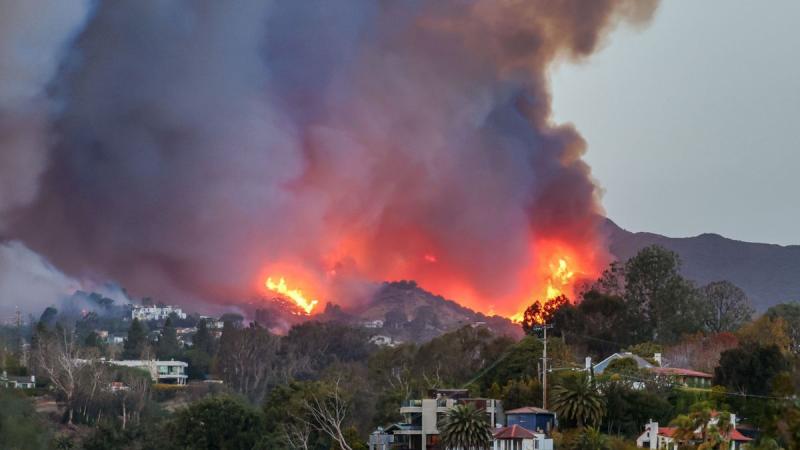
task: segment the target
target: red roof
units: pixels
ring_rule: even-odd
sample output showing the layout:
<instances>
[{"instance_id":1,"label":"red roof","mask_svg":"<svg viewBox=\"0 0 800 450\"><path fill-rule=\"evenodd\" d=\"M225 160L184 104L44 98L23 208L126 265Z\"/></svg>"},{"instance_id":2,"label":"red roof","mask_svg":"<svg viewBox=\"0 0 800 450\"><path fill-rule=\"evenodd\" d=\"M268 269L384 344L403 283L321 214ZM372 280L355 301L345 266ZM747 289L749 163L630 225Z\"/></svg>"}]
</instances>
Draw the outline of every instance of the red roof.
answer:
<instances>
[{"instance_id":1,"label":"red roof","mask_svg":"<svg viewBox=\"0 0 800 450\"><path fill-rule=\"evenodd\" d=\"M745 442L753 440L745 436L735 429L733 429L729 434L728 438L734 441ZM667 437L672 438L678 428L674 427L659 427L659 431L658 434Z\"/></svg>"},{"instance_id":2,"label":"red roof","mask_svg":"<svg viewBox=\"0 0 800 450\"><path fill-rule=\"evenodd\" d=\"M746 441L752 441L752 439L740 433L737 429L733 429L729 435L729 438L734 441L741 441L739 442Z\"/></svg>"},{"instance_id":3,"label":"red roof","mask_svg":"<svg viewBox=\"0 0 800 450\"><path fill-rule=\"evenodd\" d=\"M535 439L535 434L525 428L515 424L511 426L502 428L498 430L493 433L495 439Z\"/></svg>"},{"instance_id":4,"label":"red roof","mask_svg":"<svg viewBox=\"0 0 800 450\"><path fill-rule=\"evenodd\" d=\"M650 369L654 373L665 375L682 376L694 377L705 378L710 378L714 377L710 374L692 370L688 369L659 367L655 367Z\"/></svg>"},{"instance_id":5,"label":"red roof","mask_svg":"<svg viewBox=\"0 0 800 450\"><path fill-rule=\"evenodd\" d=\"M661 435L668 437L672 437L675 432L677 431L677 427L659 427L659 431L658 434Z\"/></svg>"}]
</instances>

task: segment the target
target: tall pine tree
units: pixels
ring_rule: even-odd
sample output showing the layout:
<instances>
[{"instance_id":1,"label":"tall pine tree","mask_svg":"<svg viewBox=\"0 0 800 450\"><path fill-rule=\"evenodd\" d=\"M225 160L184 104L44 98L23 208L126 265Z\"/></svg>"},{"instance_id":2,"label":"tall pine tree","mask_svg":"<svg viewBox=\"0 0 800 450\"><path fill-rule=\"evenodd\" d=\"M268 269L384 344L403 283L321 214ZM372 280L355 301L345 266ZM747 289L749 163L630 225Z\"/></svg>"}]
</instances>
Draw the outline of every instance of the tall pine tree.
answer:
<instances>
[{"instance_id":1,"label":"tall pine tree","mask_svg":"<svg viewBox=\"0 0 800 450\"><path fill-rule=\"evenodd\" d=\"M123 347L122 358L128 360L133 360L140 359L147 346L147 331L142 323L137 319L133 319L128 332L128 336L124 343Z\"/></svg>"},{"instance_id":2,"label":"tall pine tree","mask_svg":"<svg viewBox=\"0 0 800 450\"><path fill-rule=\"evenodd\" d=\"M172 319L168 317L166 320L156 347L156 355L158 359L167 360L178 357L180 352L180 345L178 341L176 329L172 324Z\"/></svg>"}]
</instances>

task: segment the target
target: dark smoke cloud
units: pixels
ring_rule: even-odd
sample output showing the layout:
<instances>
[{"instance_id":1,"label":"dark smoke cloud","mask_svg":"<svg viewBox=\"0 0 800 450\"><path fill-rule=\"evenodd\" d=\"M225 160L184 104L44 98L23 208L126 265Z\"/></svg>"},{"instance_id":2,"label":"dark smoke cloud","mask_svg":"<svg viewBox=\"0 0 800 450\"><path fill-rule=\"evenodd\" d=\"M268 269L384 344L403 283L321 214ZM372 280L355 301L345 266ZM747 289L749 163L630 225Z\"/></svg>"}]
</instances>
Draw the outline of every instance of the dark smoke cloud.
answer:
<instances>
[{"instance_id":1,"label":"dark smoke cloud","mask_svg":"<svg viewBox=\"0 0 800 450\"><path fill-rule=\"evenodd\" d=\"M269 265L298 265L322 284L336 268L338 284L407 276L451 291L501 298L498 310L507 314L519 306L508 301L525 288L524 269L536 258L532 243L543 237L598 246L597 225L602 215L588 166L581 159L586 145L573 128L551 124L547 70L559 58L579 60L591 54L618 20L644 21L651 16L656 0L579 0L295 1L139 0L101 1L63 59L49 99L59 107L49 117L57 139L49 148L49 165L33 199L23 181L1 186L30 204L14 208L14 222L6 229L72 275L109 276L133 290L178 300L226 301L250 296ZM435 254L436 264L422 258Z\"/></svg>"}]
</instances>

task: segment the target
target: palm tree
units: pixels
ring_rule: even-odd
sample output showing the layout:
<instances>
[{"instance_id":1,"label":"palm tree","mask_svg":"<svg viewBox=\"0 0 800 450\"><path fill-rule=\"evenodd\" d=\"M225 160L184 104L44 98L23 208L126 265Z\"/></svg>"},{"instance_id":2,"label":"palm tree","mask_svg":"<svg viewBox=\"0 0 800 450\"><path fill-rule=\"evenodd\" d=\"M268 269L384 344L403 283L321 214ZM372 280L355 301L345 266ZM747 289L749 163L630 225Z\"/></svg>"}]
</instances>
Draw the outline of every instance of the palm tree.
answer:
<instances>
[{"instance_id":1,"label":"palm tree","mask_svg":"<svg viewBox=\"0 0 800 450\"><path fill-rule=\"evenodd\" d=\"M598 425L605 412L605 400L596 388L590 377L585 374L581 374L577 376L567 376L557 385L553 389L553 409L562 417L569 420L575 420L579 428L583 428L585 424Z\"/></svg>"},{"instance_id":2,"label":"palm tree","mask_svg":"<svg viewBox=\"0 0 800 450\"><path fill-rule=\"evenodd\" d=\"M488 421L485 411L476 409L471 403L464 405L457 405L448 411L441 426L439 427L441 440L443 448L447 450L484 450L490 448L492 436L491 431L491 426Z\"/></svg>"},{"instance_id":3,"label":"palm tree","mask_svg":"<svg viewBox=\"0 0 800 450\"><path fill-rule=\"evenodd\" d=\"M672 421L671 425L677 428L675 437L679 442L688 443L699 443L698 450L726 449L731 445L729 435L733 428L730 418L730 414L726 412L715 412L711 404L707 402L693 404L688 415L681 415Z\"/></svg>"},{"instance_id":4,"label":"palm tree","mask_svg":"<svg viewBox=\"0 0 800 450\"><path fill-rule=\"evenodd\" d=\"M607 439L596 427L586 427L581 435L579 443L582 450L605 450L608 448Z\"/></svg>"}]
</instances>

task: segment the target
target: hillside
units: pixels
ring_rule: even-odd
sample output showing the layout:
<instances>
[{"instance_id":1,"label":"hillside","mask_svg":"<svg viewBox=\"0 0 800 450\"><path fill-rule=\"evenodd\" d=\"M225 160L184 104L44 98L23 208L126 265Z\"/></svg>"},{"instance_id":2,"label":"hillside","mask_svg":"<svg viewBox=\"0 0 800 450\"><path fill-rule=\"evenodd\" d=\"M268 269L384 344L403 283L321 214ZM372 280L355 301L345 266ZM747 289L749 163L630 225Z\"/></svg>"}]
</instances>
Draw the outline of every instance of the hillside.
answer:
<instances>
[{"instance_id":1,"label":"hillside","mask_svg":"<svg viewBox=\"0 0 800 450\"><path fill-rule=\"evenodd\" d=\"M326 309L325 315L354 323L361 323L379 320L384 321L384 327L374 330L379 334L384 334L403 341L424 342L450 331L469 325L484 325L497 333L519 338L522 333L521 328L506 318L495 316L487 316L460 305L455 302L429 292L425 290L412 281L384 282L366 304L342 311L338 308Z\"/></svg>"},{"instance_id":2,"label":"hillside","mask_svg":"<svg viewBox=\"0 0 800 450\"><path fill-rule=\"evenodd\" d=\"M800 300L800 245L785 246L738 241L715 234L702 234L694 237L680 238L673 238L651 233L642 232L634 233L623 229L608 219L605 226L609 237L610 250L619 260L624 260L636 254L640 248L655 244L663 246L679 254L683 263L682 271L684 275L700 284L726 279L741 287L751 298L756 309L762 311L775 304L791 300Z\"/></svg>"}]
</instances>

